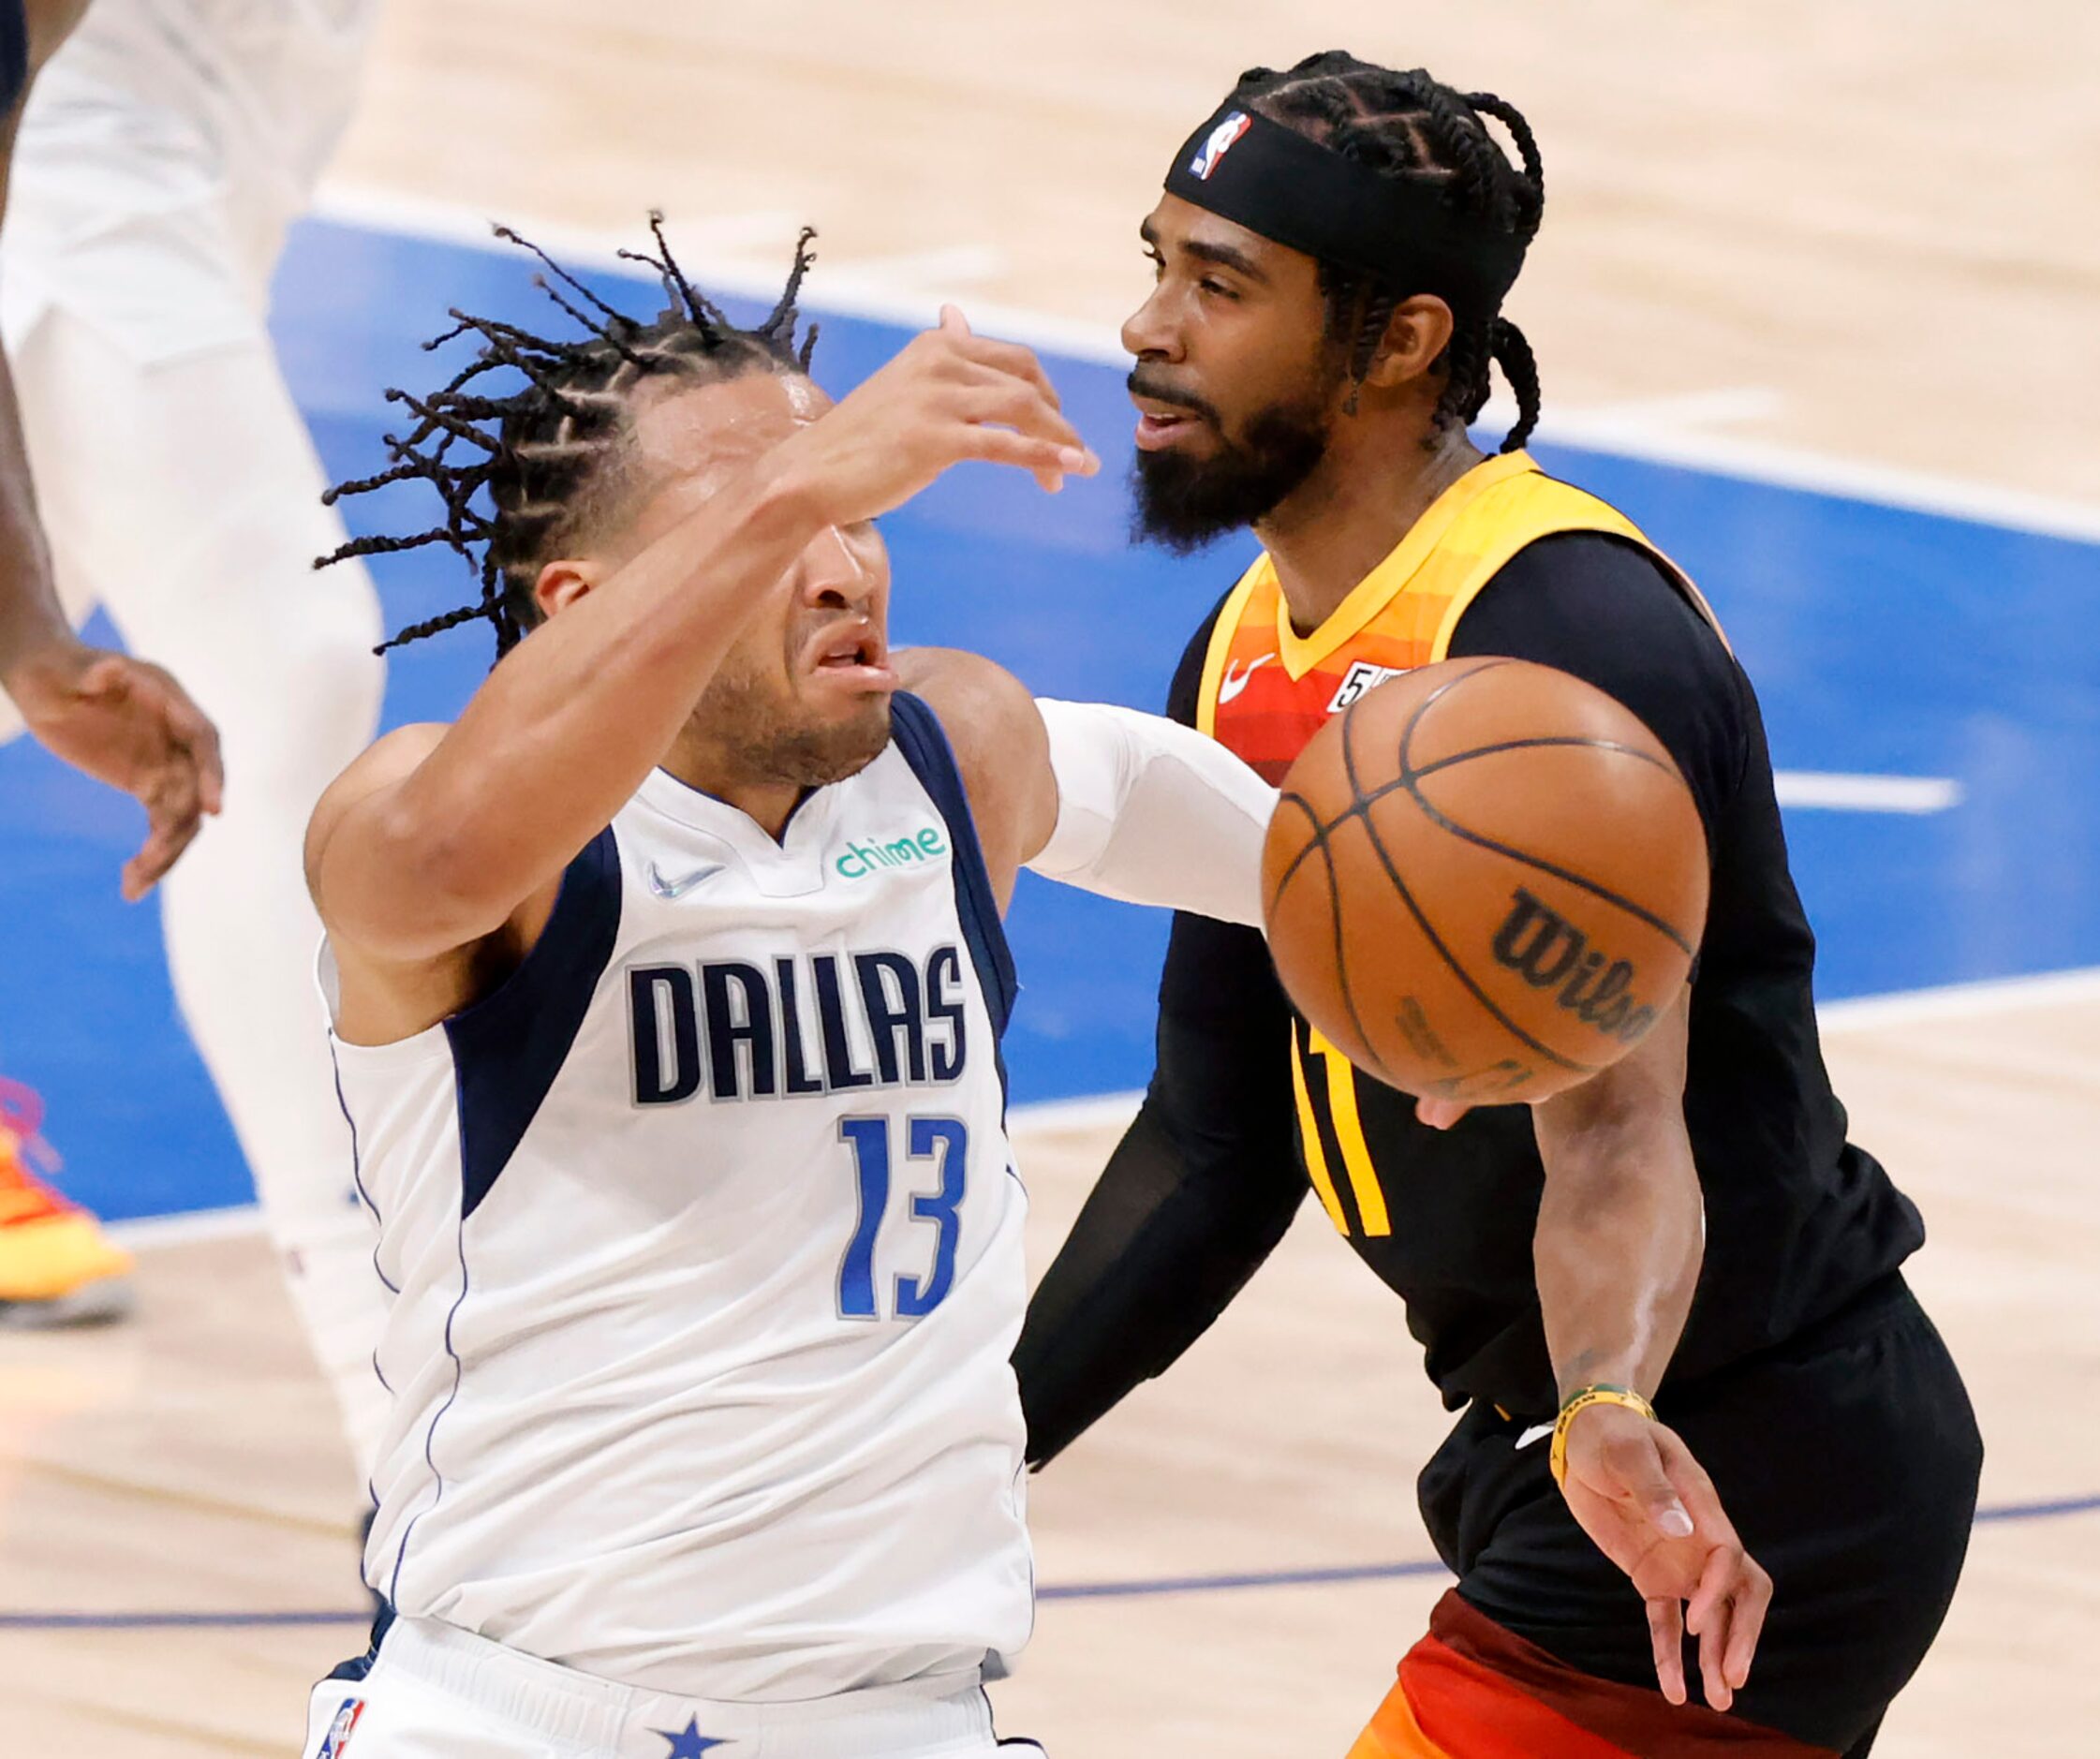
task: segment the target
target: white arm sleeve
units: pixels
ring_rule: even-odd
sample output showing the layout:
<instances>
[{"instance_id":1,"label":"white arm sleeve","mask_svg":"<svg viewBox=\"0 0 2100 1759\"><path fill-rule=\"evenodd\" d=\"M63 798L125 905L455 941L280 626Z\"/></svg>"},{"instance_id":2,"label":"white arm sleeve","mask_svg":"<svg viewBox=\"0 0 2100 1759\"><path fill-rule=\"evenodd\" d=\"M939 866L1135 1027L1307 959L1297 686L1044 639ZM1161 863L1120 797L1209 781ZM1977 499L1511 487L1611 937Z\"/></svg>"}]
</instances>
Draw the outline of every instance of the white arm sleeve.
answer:
<instances>
[{"instance_id":1,"label":"white arm sleeve","mask_svg":"<svg viewBox=\"0 0 2100 1759\"><path fill-rule=\"evenodd\" d=\"M1226 746L1175 721L1120 707L1038 699L1059 793L1059 814L1050 840L1027 866L1046 877L1120 900L1173 908L1256 927L1262 923L1259 877L1263 842L1279 793Z\"/></svg>"}]
</instances>

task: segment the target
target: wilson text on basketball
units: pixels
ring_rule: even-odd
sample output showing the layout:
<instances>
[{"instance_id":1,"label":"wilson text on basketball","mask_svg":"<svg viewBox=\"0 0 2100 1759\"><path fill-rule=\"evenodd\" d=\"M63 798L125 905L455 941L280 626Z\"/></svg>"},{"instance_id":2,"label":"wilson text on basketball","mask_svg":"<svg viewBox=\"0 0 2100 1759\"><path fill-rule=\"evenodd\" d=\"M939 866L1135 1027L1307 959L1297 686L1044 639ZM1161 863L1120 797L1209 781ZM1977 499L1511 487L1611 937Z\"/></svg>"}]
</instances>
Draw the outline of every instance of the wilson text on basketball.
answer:
<instances>
[{"instance_id":1,"label":"wilson text on basketball","mask_svg":"<svg viewBox=\"0 0 2100 1759\"><path fill-rule=\"evenodd\" d=\"M1512 907L1491 944L1496 962L1519 975L1535 990L1557 989L1556 1003L1602 1033L1631 1043L1645 1034L1657 1014L1654 1007L1635 1004L1633 993L1637 970L1631 960L1611 956L1592 947L1587 934L1521 886L1514 893Z\"/></svg>"}]
</instances>

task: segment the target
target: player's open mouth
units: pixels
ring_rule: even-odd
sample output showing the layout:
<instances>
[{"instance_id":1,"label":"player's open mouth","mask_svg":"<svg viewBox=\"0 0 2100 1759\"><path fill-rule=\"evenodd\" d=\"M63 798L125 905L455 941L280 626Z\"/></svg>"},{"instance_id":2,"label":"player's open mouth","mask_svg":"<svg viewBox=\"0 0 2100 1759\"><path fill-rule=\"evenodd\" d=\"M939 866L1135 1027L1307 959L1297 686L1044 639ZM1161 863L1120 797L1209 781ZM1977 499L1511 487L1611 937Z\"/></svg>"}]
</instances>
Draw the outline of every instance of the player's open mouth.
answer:
<instances>
[{"instance_id":1,"label":"player's open mouth","mask_svg":"<svg viewBox=\"0 0 2100 1759\"><path fill-rule=\"evenodd\" d=\"M1166 403L1151 398L1133 395L1132 402L1139 415L1134 442L1141 450L1151 451L1160 450L1175 443L1177 438L1207 425L1203 416L1184 406Z\"/></svg>"},{"instance_id":2,"label":"player's open mouth","mask_svg":"<svg viewBox=\"0 0 2100 1759\"><path fill-rule=\"evenodd\" d=\"M870 688L895 688L898 679L888 662L886 643L880 633L865 624L858 624L846 630L824 631L814 638L806 653L812 671Z\"/></svg>"}]
</instances>

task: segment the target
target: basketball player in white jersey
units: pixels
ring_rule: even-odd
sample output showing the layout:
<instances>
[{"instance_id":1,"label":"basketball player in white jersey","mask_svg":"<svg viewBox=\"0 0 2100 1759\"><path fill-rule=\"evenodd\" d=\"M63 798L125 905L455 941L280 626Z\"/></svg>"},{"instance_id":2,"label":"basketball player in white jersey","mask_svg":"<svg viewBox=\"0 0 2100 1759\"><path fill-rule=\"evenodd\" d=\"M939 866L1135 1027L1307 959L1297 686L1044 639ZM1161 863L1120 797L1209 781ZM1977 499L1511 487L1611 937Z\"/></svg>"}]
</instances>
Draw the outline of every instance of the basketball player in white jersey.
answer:
<instances>
[{"instance_id":1,"label":"basketball player in white jersey","mask_svg":"<svg viewBox=\"0 0 2100 1759\"><path fill-rule=\"evenodd\" d=\"M1019 1410L1009 1357L1022 1314L1024 1193L1006 1145L999 1038L1016 990L999 918L1021 864L1115 895L1256 921L1259 846L1274 793L1214 743L1130 710L1035 702L1012 676L972 655L888 652L886 553L871 521L969 457L1060 475L1095 469L1032 356L944 319L834 408L794 348L796 274L765 324L734 331L664 255L673 309L645 326L599 306L576 344L466 318L487 344L478 365L427 400L380 482L427 478L446 502L440 537L480 560L481 599L404 638L488 616L503 657L455 724L406 727L377 743L322 798L306 843L339 1072L391 1303L378 1364L396 1398L377 1467L366 1578L396 1609L370 1657L316 1689L307 1758L901 1759L994 1752L982 1684L1026 1644L1033 1619ZM520 368L523 389L495 398L481 375Z\"/></svg>"},{"instance_id":2,"label":"basketball player in white jersey","mask_svg":"<svg viewBox=\"0 0 2100 1759\"><path fill-rule=\"evenodd\" d=\"M81 646L70 628L99 604L133 652L165 662L216 720L232 778L222 813L160 888L173 989L243 1146L315 1347L337 1389L361 1457L375 1448L386 1400L369 1364L380 1315L369 1274L369 1227L344 1175L349 1149L304 972L318 927L299 875L299 838L319 791L373 736L383 682L377 598L358 568L315 577L310 558L343 540L307 432L283 383L265 328L268 284L285 235L347 122L375 0L93 0L70 38L37 74L13 142L0 314L57 588L41 587L28 657L5 680L32 730L105 779L128 780L55 735L84 708L75 680L98 663L141 677L126 698L150 751L129 777L167 820L126 879L134 895L173 859L217 795L216 766L165 675ZM120 1299L126 1261L77 1209L53 1204L0 1234L0 1301L16 1322L105 1312ZM32 43L45 50L81 0L28 0ZM30 525L25 476L6 473ZM22 725L0 702L0 738Z\"/></svg>"}]
</instances>

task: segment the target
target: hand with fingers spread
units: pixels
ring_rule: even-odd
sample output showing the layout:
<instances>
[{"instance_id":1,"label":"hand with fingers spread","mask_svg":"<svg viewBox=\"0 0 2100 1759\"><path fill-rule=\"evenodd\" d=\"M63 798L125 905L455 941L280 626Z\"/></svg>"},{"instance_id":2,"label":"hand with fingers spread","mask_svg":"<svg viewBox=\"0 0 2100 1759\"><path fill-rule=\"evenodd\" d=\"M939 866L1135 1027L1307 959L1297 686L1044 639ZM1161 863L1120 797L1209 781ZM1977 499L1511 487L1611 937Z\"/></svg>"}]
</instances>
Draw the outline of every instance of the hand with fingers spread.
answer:
<instances>
[{"instance_id":1,"label":"hand with fingers spread","mask_svg":"<svg viewBox=\"0 0 2100 1759\"><path fill-rule=\"evenodd\" d=\"M1747 1679L1772 1592L1771 1577L1748 1554L1723 1508L1711 1480L1678 1435L1642 1412L1616 1402L1585 1404L1565 1417L1556 1447L1564 1496L1579 1525L1644 1596L1660 1688L1672 1705L1687 1702L1682 1643L1687 1632L1696 1639L1707 1704L1724 1712Z\"/></svg>"},{"instance_id":2,"label":"hand with fingers spread","mask_svg":"<svg viewBox=\"0 0 2100 1759\"><path fill-rule=\"evenodd\" d=\"M170 870L200 831L203 816L220 811L224 780L216 729L169 673L155 664L69 640L52 643L15 664L4 682L34 737L74 768L138 798L149 814L146 841L122 870L123 894L129 901L139 901Z\"/></svg>"},{"instance_id":3,"label":"hand with fingers spread","mask_svg":"<svg viewBox=\"0 0 2100 1759\"><path fill-rule=\"evenodd\" d=\"M943 306L939 328L923 333L838 405L779 448L781 463L792 466L828 521L843 525L874 517L900 505L957 462L977 459L1029 469L1047 492L1057 492L1067 475L1092 476L1100 463L1063 415L1057 394L1033 353L1022 346L974 336L958 308Z\"/></svg>"}]
</instances>

